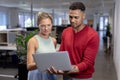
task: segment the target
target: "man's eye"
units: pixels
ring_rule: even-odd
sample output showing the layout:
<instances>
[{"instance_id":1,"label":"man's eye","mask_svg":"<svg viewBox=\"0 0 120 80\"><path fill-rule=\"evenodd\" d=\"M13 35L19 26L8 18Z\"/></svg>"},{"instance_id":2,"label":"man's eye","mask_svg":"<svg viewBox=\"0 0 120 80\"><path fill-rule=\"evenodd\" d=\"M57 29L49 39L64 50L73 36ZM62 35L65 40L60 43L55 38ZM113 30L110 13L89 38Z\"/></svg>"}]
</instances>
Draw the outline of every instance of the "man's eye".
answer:
<instances>
[{"instance_id":1,"label":"man's eye","mask_svg":"<svg viewBox=\"0 0 120 80\"><path fill-rule=\"evenodd\" d=\"M78 19L80 17L75 17L73 18Z\"/></svg>"},{"instance_id":2,"label":"man's eye","mask_svg":"<svg viewBox=\"0 0 120 80\"><path fill-rule=\"evenodd\" d=\"M70 19L74 19L72 18L76 19L80 18L77 16L71 17L73 16L69 16Z\"/></svg>"},{"instance_id":3,"label":"man's eye","mask_svg":"<svg viewBox=\"0 0 120 80\"><path fill-rule=\"evenodd\" d=\"M69 16L69 18L72 18L72 16Z\"/></svg>"}]
</instances>

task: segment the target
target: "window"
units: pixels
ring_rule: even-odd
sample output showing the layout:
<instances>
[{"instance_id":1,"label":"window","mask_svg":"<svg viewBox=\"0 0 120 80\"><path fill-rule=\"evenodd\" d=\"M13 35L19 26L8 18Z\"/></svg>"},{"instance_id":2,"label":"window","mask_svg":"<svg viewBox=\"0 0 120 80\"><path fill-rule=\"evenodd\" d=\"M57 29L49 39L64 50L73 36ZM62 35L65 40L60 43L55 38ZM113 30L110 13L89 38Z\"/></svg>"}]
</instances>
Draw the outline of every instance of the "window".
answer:
<instances>
[{"instance_id":1,"label":"window","mask_svg":"<svg viewBox=\"0 0 120 80\"><path fill-rule=\"evenodd\" d=\"M6 12L0 12L0 30L7 29L7 16Z\"/></svg>"},{"instance_id":2,"label":"window","mask_svg":"<svg viewBox=\"0 0 120 80\"><path fill-rule=\"evenodd\" d=\"M26 13L22 12L24 13L19 13L18 18L19 16L19 23L21 27L31 27L35 26L35 14L33 14L33 20L31 22L31 14L30 13Z\"/></svg>"},{"instance_id":3,"label":"window","mask_svg":"<svg viewBox=\"0 0 120 80\"><path fill-rule=\"evenodd\" d=\"M106 26L108 23L108 19L109 21L108 16L100 16L100 30L106 30Z\"/></svg>"}]
</instances>

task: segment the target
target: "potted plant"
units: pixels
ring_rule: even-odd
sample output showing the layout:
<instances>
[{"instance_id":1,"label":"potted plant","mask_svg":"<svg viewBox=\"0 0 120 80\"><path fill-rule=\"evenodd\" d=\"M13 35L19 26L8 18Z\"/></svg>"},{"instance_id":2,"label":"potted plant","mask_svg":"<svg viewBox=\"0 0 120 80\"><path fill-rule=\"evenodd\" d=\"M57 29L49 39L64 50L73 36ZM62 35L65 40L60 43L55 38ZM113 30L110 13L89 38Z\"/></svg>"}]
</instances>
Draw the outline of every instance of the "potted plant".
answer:
<instances>
[{"instance_id":1,"label":"potted plant","mask_svg":"<svg viewBox=\"0 0 120 80\"><path fill-rule=\"evenodd\" d=\"M29 31L25 31L17 35L16 38L17 51L17 55L20 61L19 60L18 69L18 76L19 80L27 80L27 74L28 70L27 72L26 62L27 58L26 60L27 52L27 43L30 38L38 32L37 28L36 30L28 32Z\"/></svg>"},{"instance_id":2,"label":"potted plant","mask_svg":"<svg viewBox=\"0 0 120 80\"><path fill-rule=\"evenodd\" d=\"M38 30L36 28L36 30L29 32L24 32L20 34L17 35L16 38L17 51L17 55L20 60L20 63L26 63L26 59L27 49L27 43L30 38L34 35L35 35Z\"/></svg>"},{"instance_id":3,"label":"potted plant","mask_svg":"<svg viewBox=\"0 0 120 80\"><path fill-rule=\"evenodd\" d=\"M106 27L107 28L106 32L106 36L111 37L111 31L110 33L111 27L109 22Z\"/></svg>"}]
</instances>

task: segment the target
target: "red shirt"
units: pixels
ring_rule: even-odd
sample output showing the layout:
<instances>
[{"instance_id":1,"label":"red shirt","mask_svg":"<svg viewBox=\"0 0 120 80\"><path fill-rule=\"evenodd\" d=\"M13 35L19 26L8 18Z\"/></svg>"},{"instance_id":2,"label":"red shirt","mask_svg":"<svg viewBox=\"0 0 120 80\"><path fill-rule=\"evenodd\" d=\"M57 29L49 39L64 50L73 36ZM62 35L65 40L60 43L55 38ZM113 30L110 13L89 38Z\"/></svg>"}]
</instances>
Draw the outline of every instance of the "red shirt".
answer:
<instances>
[{"instance_id":1,"label":"red shirt","mask_svg":"<svg viewBox=\"0 0 120 80\"><path fill-rule=\"evenodd\" d=\"M94 64L97 52L98 52L99 44L99 38L98 34L95 30L88 26L86 26L79 32L75 33L72 27L69 27L65 29L64 30L62 34L62 41L60 47L60 51L68 51L72 66L73 65L77 65L79 69L80 72L79 73L71 74L70 75L71 77L78 78L88 78L92 77L92 75L94 71Z\"/></svg>"}]
</instances>

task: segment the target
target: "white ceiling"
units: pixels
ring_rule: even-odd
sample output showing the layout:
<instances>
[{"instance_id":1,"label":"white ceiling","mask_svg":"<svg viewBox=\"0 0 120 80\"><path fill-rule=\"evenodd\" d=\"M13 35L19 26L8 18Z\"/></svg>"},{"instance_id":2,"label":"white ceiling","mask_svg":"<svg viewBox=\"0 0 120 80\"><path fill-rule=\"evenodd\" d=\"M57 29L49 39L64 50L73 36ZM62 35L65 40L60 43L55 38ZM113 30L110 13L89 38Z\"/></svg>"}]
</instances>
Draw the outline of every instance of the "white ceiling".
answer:
<instances>
[{"instance_id":1,"label":"white ceiling","mask_svg":"<svg viewBox=\"0 0 120 80\"><path fill-rule=\"evenodd\" d=\"M86 7L87 10L85 11L90 13L88 14L91 15L101 13L106 13L106 14L110 12L110 10L114 8L114 0L0 0L0 6L15 7L16 7L24 9L29 9L30 11L31 7L31 3L33 6L33 10L37 10L38 11L42 9L51 10L56 10L60 12L68 12L68 8L70 4L71 3L76 1L80 1L84 3Z\"/></svg>"}]
</instances>

